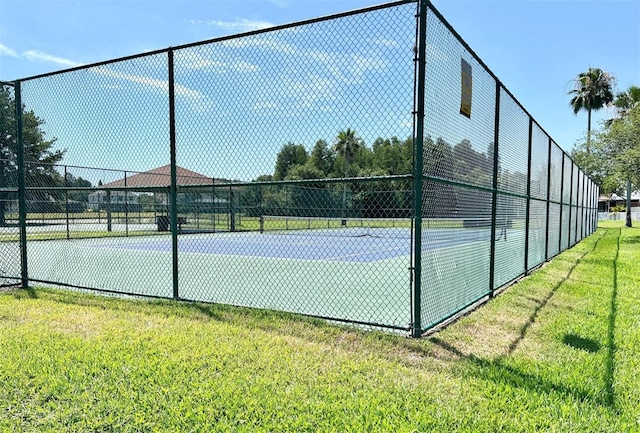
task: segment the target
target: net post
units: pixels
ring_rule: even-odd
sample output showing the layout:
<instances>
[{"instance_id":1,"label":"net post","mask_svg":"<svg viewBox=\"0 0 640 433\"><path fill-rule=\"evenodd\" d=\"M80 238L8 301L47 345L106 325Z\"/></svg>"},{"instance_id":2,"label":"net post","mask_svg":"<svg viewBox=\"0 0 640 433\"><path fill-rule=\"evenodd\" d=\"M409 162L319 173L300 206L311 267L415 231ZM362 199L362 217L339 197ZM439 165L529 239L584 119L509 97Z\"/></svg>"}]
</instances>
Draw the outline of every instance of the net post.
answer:
<instances>
[{"instance_id":1,"label":"net post","mask_svg":"<svg viewBox=\"0 0 640 433\"><path fill-rule=\"evenodd\" d=\"M489 276L489 296L492 297L495 295L495 266L496 244L497 204L498 196L497 192L498 186L499 145L500 121L500 110L501 88L500 82L496 80L495 85L495 100L494 123L493 163L492 172L493 170L492 189L491 218L490 265Z\"/></svg>"},{"instance_id":2,"label":"net post","mask_svg":"<svg viewBox=\"0 0 640 433\"><path fill-rule=\"evenodd\" d=\"M26 204L26 183L24 153L23 120L22 115L21 83L18 79L14 86L14 93L17 141L17 157L19 208L20 246L21 268L21 278L22 288L26 288L30 285L28 279L27 254L26 217L27 217Z\"/></svg>"},{"instance_id":3,"label":"net post","mask_svg":"<svg viewBox=\"0 0 640 433\"><path fill-rule=\"evenodd\" d=\"M174 57L173 48L167 51L168 57L168 76L169 98L169 118L170 152L170 203L169 207L170 211L170 218L172 245L172 273L173 299L179 299L178 282L178 231L177 186L176 141L175 108L175 93L174 70Z\"/></svg>"},{"instance_id":4,"label":"net post","mask_svg":"<svg viewBox=\"0 0 640 433\"><path fill-rule=\"evenodd\" d=\"M413 169L414 219L413 272L412 278L413 286L411 314L412 318L411 331L412 337L419 338L422 334L421 308L422 292L422 198L423 190L423 150L424 134L425 100L426 58L426 37L427 11L429 3L427 0L419 0L418 5L418 27L416 47L417 74L415 84L417 88L417 95L415 111L414 165Z\"/></svg>"}]
</instances>

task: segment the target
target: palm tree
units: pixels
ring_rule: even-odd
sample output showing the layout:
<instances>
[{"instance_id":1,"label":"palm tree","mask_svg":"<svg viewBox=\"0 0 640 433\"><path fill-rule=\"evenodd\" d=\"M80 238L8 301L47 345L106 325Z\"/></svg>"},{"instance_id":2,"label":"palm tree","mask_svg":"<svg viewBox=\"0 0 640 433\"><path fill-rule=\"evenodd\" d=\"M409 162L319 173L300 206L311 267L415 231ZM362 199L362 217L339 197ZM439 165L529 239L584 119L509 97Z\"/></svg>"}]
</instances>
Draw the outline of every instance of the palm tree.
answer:
<instances>
[{"instance_id":1,"label":"palm tree","mask_svg":"<svg viewBox=\"0 0 640 433\"><path fill-rule=\"evenodd\" d=\"M588 111L588 123L586 152L590 152L589 148L591 132L591 113L604 107L604 106L612 103L614 99L612 88L615 80L612 74L603 71L599 68L589 68L588 72L582 72L573 80L574 84L574 89L568 92L572 97L570 104L575 114L582 110Z\"/></svg>"},{"instance_id":2,"label":"palm tree","mask_svg":"<svg viewBox=\"0 0 640 433\"><path fill-rule=\"evenodd\" d=\"M613 103L617 110L621 119L627 116L630 110L639 105L640 105L640 87L636 86L630 86L626 91L618 93Z\"/></svg>"},{"instance_id":3,"label":"palm tree","mask_svg":"<svg viewBox=\"0 0 640 433\"><path fill-rule=\"evenodd\" d=\"M362 146L362 139L356 136L356 132L350 128L339 132L334 145L334 150L345 159L345 171L344 178L348 177L348 167L350 162L354 161L357 150ZM345 181L343 189L343 198L342 215L344 219L346 206L346 197L347 185Z\"/></svg>"}]
</instances>

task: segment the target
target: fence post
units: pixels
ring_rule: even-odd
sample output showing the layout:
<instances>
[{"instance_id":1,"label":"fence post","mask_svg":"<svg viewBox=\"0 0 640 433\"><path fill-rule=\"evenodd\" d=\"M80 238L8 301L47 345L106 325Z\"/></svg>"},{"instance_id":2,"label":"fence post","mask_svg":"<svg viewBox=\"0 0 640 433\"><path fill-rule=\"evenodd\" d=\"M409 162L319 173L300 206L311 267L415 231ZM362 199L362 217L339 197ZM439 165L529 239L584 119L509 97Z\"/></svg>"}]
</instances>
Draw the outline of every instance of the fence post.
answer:
<instances>
[{"instance_id":1,"label":"fence post","mask_svg":"<svg viewBox=\"0 0 640 433\"><path fill-rule=\"evenodd\" d=\"M579 238L578 233L578 222L580 218L579 212L580 210L579 203L580 191L581 193L580 184L580 175L579 177L580 170L574 162L573 167L574 173L577 167L578 169L578 173L576 177L576 189L575 193L576 207L575 213L576 213L574 234L575 234L574 242L574 246L578 242Z\"/></svg>"},{"instance_id":2,"label":"fence post","mask_svg":"<svg viewBox=\"0 0 640 433\"><path fill-rule=\"evenodd\" d=\"M495 85L494 129L493 169L492 190L491 219L491 235L490 252L489 289L490 297L493 297L495 293L495 263L496 241L497 207L498 193L497 195L498 181L499 147L500 100L501 90L501 86L500 82L496 80Z\"/></svg>"},{"instance_id":3,"label":"fence post","mask_svg":"<svg viewBox=\"0 0 640 433\"><path fill-rule=\"evenodd\" d=\"M529 117L528 146L527 178L525 214L525 232L524 255L524 271L525 275L528 274L529 268L529 241L530 227L531 187L532 158L533 136L533 119Z\"/></svg>"},{"instance_id":4,"label":"fence post","mask_svg":"<svg viewBox=\"0 0 640 433\"><path fill-rule=\"evenodd\" d=\"M631 210L631 190L632 186L630 180L627 180L626 189L627 189L626 196L626 219L625 223L626 227L632 227Z\"/></svg>"},{"instance_id":5,"label":"fence post","mask_svg":"<svg viewBox=\"0 0 640 433\"><path fill-rule=\"evenodd\" d=\"M125 189L124 193L124 200L125 222L125 237L129 237L129 218L128 197L128 190ZM127 186L127 171L124 171L124 185L126 189Z\"/></svg>"},{"instance_id":6,"label":"fence post","mask_svg":"<svg viewBox=\"0 0 640 433\"><path fill-rule=\"evenodd\" d=\"M559 198L560 206L559 228L558 251L563 252L562 243L563 228L564 208L564 175L565 159L565 155L563 151L562 156L561 168L560 187L560 194Z\"/></svg>"},{"instance_id":7,"label":"fence post","mask_svg":"<svg viewBox=\"0 0 640 433\"><path fill-rule=\"evenodd\" d=\"M21 279L23 288L27 288L29 284L28 280L27 257L26 215L27 217L26 206L26 186L25 171L24 150L23 127L22 111L21 90L21 82L16 80L14 89L15 95L15 110L17 130L17 165L19 205L20 248L21 260Z\"/></svg>"},{"instance_id":8,"label":"fence post","mask_svg":"<svg viewBox=\"0 0 640 433\"><path fill-rule=\"evenodd\" d=\"M178 283L178 234L177 183L176 154L176 139L175 116L175 94L174 71L174 54L172 49L168 49L168 75L169 97L169 124L170 146L170 168L171 174L170 197L170 217L172 244L173 298L179 300Z\"/></svg>"},{"instance_id":9,"label":"fence post","mask_svg":"<svg viewBox=\"0 0 640 433\"><path fill-rule=\"evenodd\" d=\"M548 137L548 147L547 170L547 184L546 207L546 217L545 240L545 260L549 260L549 241L550 219L550 213L551 205L550 207L551 187L551 159L552 141L550 137Z\"/></svg>"},{"instance_id":10,"label":"fence post","mask_svg":"<svg viewBox=\"0 0 640 433\"><path fill-rule=\"evenodd\" d=\"M570 174L569 179L570 177L569 196L569 212L568 231L567 238L568 236L567 248L569 248L573 245L571 237L572 215L573 214L572 210L573 206L572 202L573 198L573 165L574 167L573 161L570 160L571 163L570 168ZM565 156L566 158L566 153Z\"/></svg>"},{"instance_id":11,"label":"fence post","mask_svg":"<svg viewBox=\"0 0 640 433\"><path fill-rule=\"evenodd\" d=\"M417 97L415 111L415 119L416 131L414 145L414 223L413 278L412 315L412 337L419 338L422 334L421 308L422 288L422 215L423 171L423 152L424 130L425 104L426 44L427 0L421 0L418 4L418 37L416 49L417 73L416 81L417 91Z\"/></svg>"},{"instance_id":12,"label":"fence post","mask_svg":"<svg viewBox=\"0 0 640 433\"><path fill-rule=\"evenodd\" d=\"M112 216L111 195L111 190L107 190L105 198L106 202L105 206L106 208L107 231L112 233Z\"/></svg>"},{"instance_id":13,"label":"fence post","mask_svg":"<svg viewBox=\"0 0 640 433\"><path fill-rule=\"evenodd\" d=\"M68 241L70 238L70 234L69 211L69 190L67 189L65 191L65 203L66 225L66 237ZM64 184L66 188L68 188L69 187L68 176L67 166L65 164L64 169Z\"/></svg>"}]
</instances>

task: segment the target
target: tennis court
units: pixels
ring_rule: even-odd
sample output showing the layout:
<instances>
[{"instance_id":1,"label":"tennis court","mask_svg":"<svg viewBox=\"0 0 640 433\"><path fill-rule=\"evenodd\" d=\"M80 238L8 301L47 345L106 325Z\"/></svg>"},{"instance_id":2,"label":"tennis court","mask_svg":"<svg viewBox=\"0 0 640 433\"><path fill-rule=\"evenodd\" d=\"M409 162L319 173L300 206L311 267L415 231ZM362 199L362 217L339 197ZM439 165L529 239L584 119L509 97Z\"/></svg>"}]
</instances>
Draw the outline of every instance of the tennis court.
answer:
<instances>
[{"instance_id":1,"label":"tennis court","mask_svg":"<svg viewBox=\"0 0 640 433\"><path fill-rule=\"evenodd\" d=\"M591 234L596 228L598 187L528 113L430 3L402 0L358 11L146 53L2 84L18 118L24 110L46 121L40 132L15 138L17 151L35 144L29 135L54 138L66 152L62 161L20 160L20 152L1 163L6 169L0 179L0 227L0 255L0 286L20 282L114 293L174 298L294 312L343 322L408 331L414 337L459 314ZM25 249L16 242L26 237Z\"/></svg>"},{"instance_id":2,"label":"tennis court","mask_svg":"<svg viewBox=\"0 0 640 433\"><path fill-rule=\"evenodd\" d=\"M403 328L410 326L411 284L411 227L392 227L387 219L385 227L373 227L370 223L303 230L290 220L293 229L258 232L230 232L183 234L178 236L179 296L183 299L289 311L308 315ZM97 289L149 296L172 297L172 236L164 235L37 241L30 242L28 267L31 281ZM447 288L453 284L465 286L478 277L488 280L488 265L491 232L489 228L439 228L424 229L423 260L427 264L425 271L434 273L429 280L429 300L446 306ZM436 264L445 255L456 257L463 263L474 257L475 266L461 266L455 272L437 273ZM520 230L509 230L508 239L501 239L499 251L509 254L509 245L519 245L522 241ZM15 245L5 242L2 247L16 249Z\"/></svg>"}]
</instances>

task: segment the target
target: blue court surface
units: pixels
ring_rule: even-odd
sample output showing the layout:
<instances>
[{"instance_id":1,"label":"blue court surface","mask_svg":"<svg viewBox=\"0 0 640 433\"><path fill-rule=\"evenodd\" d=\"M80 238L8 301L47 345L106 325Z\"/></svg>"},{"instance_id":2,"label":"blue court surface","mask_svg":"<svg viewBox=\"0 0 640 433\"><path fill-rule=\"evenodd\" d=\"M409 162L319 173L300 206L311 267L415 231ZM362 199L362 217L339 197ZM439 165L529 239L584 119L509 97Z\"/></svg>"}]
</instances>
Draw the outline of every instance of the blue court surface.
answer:
<instances>
[{"instance_id":1,"label":"blue court surface","mask_svg":"<svg viewBox=\"0 0 640 433\"><path fill-rule=\"evenodd\" d=\"M178 253L190 253L290 259L336 261L371 263L403 256L410 254L410 244L408 239L397 238L353 237L332 237L308 235L275 235L255 233L220 233L209 235L184 235L179 237L178 246ZM171 252L172 243L170 238L114 242L102 245L96 244L97 248Z\"/></svg>"},{"instance_id":2,"label":"blue court surface","mask_svg":"<svg viewBox=\"0 0 640 433\"><path fill-rule=\"evenodd\" d=\"M293 232L285 234L235 233L225 233L190 235L180 235L178 242L178 253L189 253L306 260L371 263L407 256L411 253L411 243L409 231L405 238L397 232L389 232L393 236L359 234L343 236L330 235L325 233L301 233ZM485 240L490 236L490 230L435 230L424 236L423 251L433 250ZM95 248L166 252L172 252L172 242L170 237L156 238L131 238L95 244Z\"/></svg>"}]
</instances>

